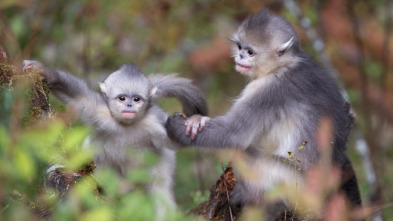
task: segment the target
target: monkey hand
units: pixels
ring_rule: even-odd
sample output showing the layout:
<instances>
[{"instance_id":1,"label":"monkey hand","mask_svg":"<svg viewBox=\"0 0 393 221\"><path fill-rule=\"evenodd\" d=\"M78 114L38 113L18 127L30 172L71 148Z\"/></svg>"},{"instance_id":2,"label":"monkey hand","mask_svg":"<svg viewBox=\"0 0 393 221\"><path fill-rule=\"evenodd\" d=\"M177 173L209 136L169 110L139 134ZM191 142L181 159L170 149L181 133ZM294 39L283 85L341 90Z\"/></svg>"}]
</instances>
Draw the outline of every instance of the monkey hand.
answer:
<instances>
[{"instance_id":1,"label":"monkey hand","mask_svg":"<svg viewBox=\"0 0 393 221\"><path fill-rule=\"evenodd\" d=\"M185 135L184 130L186 120L184 116L178 113L173 114L175 115L169 117L165 125L167 132L167 133L170 138L175 140L179 142L180 144L185 145L191 145L192 140L187 136Z\"/></svg>"},{"instance_id":2,"label":"monkey hand","mask_svg":"<svg viewBox=\"0 0 393 221\"><path fill-rule=\"evenodd\" d=\"M23 71L24 73L33 72L41 75L41 80L44 80L46 78L45 73L45 67L41 62L29 60L24 60L23 62L24 68L23 66Z\"/></svg>"},{"instance_id":3,"label":"monkey hand","mask_svg":"<svg viewBox=\"0 0 393 221\"><path fill-rule=\"evenodd\" d=\"M185 123L186 129L186 133L185 131L186 136L189 136L191 131L191 139L194 140L198 132L202 131L205 126L205 125L210 118L205 116L202 116L197 114L188 118Z\"/></svg>"}]
</instances>

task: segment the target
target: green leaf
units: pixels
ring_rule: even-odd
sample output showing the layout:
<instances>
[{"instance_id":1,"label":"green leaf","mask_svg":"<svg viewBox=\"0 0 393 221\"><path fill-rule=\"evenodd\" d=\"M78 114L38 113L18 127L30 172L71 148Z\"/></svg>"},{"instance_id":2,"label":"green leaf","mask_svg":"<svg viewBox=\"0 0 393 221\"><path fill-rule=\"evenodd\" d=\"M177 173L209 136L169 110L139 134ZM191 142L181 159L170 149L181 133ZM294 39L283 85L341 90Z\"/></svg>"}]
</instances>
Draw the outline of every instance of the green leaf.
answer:
<instances>
[{"instance_id":1,"label":"green leaf","mask_svg":"<svg viewBox=\"0 0 393 221\"><path fill-rule=\"evenodd\" d=\"M93 155L89 154L88 150L84 149L80 149L82 150L76 150L75 152L71 153L71 155L72 156L68 157L68 161L65 163L67 168L74 169L78 169L82 166L92 161L92 156Z\"/></svg>"},{"instance_id":2,"label":"green leaf","mask_svg":"<svg viewBox=\"0 0 393 221\"><path fill-rule=\"evenodd\" d=\"M18 16L11 20L11 28L12 30L15 34L19 38L23 35L25 28L26 30L25 23L22 16Z\"/></svg>"},{"instance_id":3,"label":"green leaf","mask_svg":"<svg viewBox=\"0 0 393 221\"><path fill-rule=\"evenodd\" d=\"M103 186L104 189L106 194L111 197L115 197L118 193L119 185L119 175L117 175L114 171L109 169L110 168L104 168L106 169L102 169L98 170L95 174L96 179L97 178L98 183Z\"/></svg>"},{"instance_id":4,"label":"green leaf","mask_svg":"<svg viewBox=\"0 0 393 221\"><path fill-rule=\"evenodd\" d=\"M359 103L360 102L362 98L362 94L358 91L357 90L353 90L349 89L350 90L347 90L349 101L350 99L350 103L355 104Z\"/></svg>"},{"instance_id":5,"label":"green leaf","mask_svg":"<svg viewBox=\"0 0 393 221\"><path fill-rule=\"evenodd\" d=\"M282 160L285 162L291 165L296 165L294 163L286 160Z\"/></svg>"},{"instance_id":6,"label":"green leaf","mask_svg":"<svg viewBox=\"0 0 393 221\"><path fill-rule=\"evenodd\" d=\"M144 163L146 166L152 165L156 165L158 163L159 159L158 155L156 153L149 151L146 152L145 151L143 155Z\"/></svg>"},{"instance_id":7,"label":"green leaf","mask_svg":"<svg viewBox=\"0 0 393 221\"><path fill-rule=\"evenodd\" d=\"M301 146L297 149L300 150L304 148L306 146L307 142L308 141L304 141L302 145L303 146ZM300 161L299 160L299 162L300 162Z\"/></svg>"},{"instance_id":8,"label":"green leaf","mask_svg":"<svg viewBox=\"0 0 393 221\"><path fill-rule=\"evenodd\" d=\"M379 62L371 61L366 61L364 65L364 69L367 75L368 76L373 79L377 79L378 78L382 75L383 67Z\"/></svg>"},{"instance_id":9,"label":"green leaf","mask_svg":"<svg viewBox=\"0 0 393 221\"><path fill-rule=\"evenodd\" d=\"M113 220L113 211L108 207L100 207L88 211L81 216L80 219L80 220L91 221L102 221Z\"/></svg>"},{"instance_id":10,"label":"green leaf","mask_svg":"<svg viewBox=\"0 0 393 221\"><path fill-rule=\"evenodd\" d=\"M152 200L151 199L147 194L141 191L133 191L133 192L123 197L122 200L119 210L118 215L119 220L154 220L155 218L155 214Z\"/></svg>"},{"instance_id":11,"label":"green leaf","mask_svg":"<svg viewBox=\"0 0 393 221\"><path fill-rule=\"evenodd\" d=\"M26 153L28 152L20 148L19 148L15 150L14 162L17 170L15 172L25 179L29 179L35 174L36 168L33 159Z\"/></svg>"},{"instance_id":12,"label":"green leaf","mask_svg":"<svg viewBox=\"0 0 393 221\"><path fill-rule=\"evenodd\" d=\"M9 147L10 144L8 130L7 132L6 128L0 125L0 156L2 156L4 150L5 153L6 148Z\"/></svg>"},{"instance_id":13,"label":"green leaf","mask_svg":"<svg viewBox=\"0 0 393 221\"><path fill-rule=\"evenodd\" d=\"M131 182L144 183L148 183L148 182L150 179L150 169L146 168L140 168L133 170L128 173L128 180L133 181Z\"/></svg>"},{"instance_id":14,"label":"green leaf","mask_svg":"<svg viewBox=\"0 0 393 221\"><path fill-rule=\"evenodd\" d=\"M64 138L64 148L67 150L75 150L76 147L81 147L82 144L84 140L85 140L89 133L89 131L87 127L76 127L74 128L68 132Z\"/></svg>"}]
</instances>

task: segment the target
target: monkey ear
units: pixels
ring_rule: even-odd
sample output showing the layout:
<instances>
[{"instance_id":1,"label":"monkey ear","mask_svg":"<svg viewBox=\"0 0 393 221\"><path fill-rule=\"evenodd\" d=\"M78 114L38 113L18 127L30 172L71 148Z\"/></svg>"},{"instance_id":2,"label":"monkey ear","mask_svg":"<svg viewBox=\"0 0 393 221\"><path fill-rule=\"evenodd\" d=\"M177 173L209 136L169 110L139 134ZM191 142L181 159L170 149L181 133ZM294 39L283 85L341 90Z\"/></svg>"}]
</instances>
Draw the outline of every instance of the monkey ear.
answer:
<instances>
[{"instance_id":1,"label":"monkey ear","mask_svg":"<svg viewBox=\"0 0 393 221\"><path fill-rule=\"evenodd\" d=\"M150 97L154 97L154 95L156 95L158 87L157 89L157 87L153 87L150 91Z\"/></svg>"},{"instance_id":2,"label":"monkey ear","mask_svg":"<svg viewBox=\"0 0 393 221\"><path fill-rule=\"evenodd\" d=\"M280 56L282 56L285 52L289 50L289 49L293 44L294 40L293 42L293 37L291 37L291 39L280 46L279 50L277 51L277 55Z\"/></svg>"},{"instance_id":3,"label":"monkey ear","mask_svg":"<svg viewBox=\"0 0 393 221\"><path fill-rule=\"evenodd\" d=\"M99 82L99 85L102 93L107 94L107 89L105 83L103 83Z\"/></svg>"}]
</instances>

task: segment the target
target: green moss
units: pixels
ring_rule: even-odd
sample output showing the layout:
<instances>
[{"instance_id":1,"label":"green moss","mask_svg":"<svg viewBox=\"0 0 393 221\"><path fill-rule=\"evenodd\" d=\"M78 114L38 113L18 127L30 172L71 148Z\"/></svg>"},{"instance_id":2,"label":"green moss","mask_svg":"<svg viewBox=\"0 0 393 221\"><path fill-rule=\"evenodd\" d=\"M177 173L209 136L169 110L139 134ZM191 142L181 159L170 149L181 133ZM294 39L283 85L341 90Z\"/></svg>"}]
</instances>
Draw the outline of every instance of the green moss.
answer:
<instances>
[{"instance_id":1,"label":"green moss","mask_svg":"<svg viewBox=\"0 0 393 221\"><path fill-rule=\"evenodd\" d=\"M0 87L9 87L12 85L13 81L12 77L15 70L14 66L10 64L8 60L1 60L0 58Z\"/></svg>"}]
</instances>

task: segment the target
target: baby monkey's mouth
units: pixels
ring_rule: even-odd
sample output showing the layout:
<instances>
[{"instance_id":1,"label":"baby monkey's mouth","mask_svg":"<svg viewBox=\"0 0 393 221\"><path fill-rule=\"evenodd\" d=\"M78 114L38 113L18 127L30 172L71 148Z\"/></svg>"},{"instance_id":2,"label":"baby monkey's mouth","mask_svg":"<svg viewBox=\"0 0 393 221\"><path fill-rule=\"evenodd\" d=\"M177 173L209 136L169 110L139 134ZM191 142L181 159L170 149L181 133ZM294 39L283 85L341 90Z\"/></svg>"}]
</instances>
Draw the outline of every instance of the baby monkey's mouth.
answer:
<instances>
[{"instance_id":1,"label":"baby monkey's mouth","mask_svg":"<svg viewBox=\"0 0 393 221\"><path fill-rule=\"evenodd\" d=\"M246 72L250 70L251 70L251 66L244 65L239 63L236 63L235 69L240 72Z\"/></svg>"},{"instance_id":2,"label":"baby monkey's mouth","mask_svg":"<svg viewBox=\"0 0 393 221\"><path fill-rule=\"evenodd\" d=\"M122 111L122 116L126 118L134 118L136 115L136 111L130 111L124 110L126 111Z\"/></svg>"}]
</instances>

